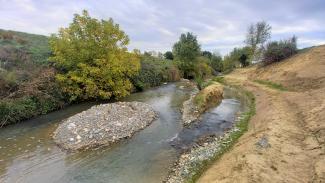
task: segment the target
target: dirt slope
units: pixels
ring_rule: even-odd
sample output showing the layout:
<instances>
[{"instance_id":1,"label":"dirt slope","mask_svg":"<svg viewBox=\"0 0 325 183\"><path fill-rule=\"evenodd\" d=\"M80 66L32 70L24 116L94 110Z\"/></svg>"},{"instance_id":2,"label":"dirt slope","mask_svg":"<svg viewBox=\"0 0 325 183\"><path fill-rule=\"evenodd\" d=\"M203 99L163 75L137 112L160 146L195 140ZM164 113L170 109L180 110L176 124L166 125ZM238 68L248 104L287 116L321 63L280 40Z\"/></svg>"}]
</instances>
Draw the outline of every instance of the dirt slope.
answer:
<instances>
[{"instance_id":1,"label":"dirt slope","mask_svg":"<svg viewBox=\"0 0 325 183\"><path fill-rule=\"evenodd\" d=\"M227 81L241 85L248 90L253 92L256 97L256 114L251 120L248 132L243 135L235 146L218 161L213 164L202 176L198 181L203 183L212 182L304 182L325 182L325 46L319 46L303 53L297 55L283 62L271 65L262 69L254 67L243 69L239 69L225 77ZM280 91L253 82L255 79L268 80L284 85L289 91Z\"/></svg>"}]
</instances>

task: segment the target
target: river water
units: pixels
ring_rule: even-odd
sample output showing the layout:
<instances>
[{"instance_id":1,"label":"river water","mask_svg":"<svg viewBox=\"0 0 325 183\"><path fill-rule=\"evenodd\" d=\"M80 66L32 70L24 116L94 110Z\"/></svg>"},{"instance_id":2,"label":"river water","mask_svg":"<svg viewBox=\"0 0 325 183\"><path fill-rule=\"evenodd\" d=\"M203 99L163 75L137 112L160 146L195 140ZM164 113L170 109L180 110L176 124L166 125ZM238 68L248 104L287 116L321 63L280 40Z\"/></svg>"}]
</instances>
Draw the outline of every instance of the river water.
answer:
<instances>
[{"instance_id":1,"label":"river water","mask_svg":"<svg viewBox=\"0 0 325 183\"><path fill-rule=\"evenodd\" d=\"M115 145L111 147L106 147L88 151L75 153L71 153L63 151L56 146L51 139L51 135L61 120L91 107L94 103L87 103L70 106L62 110L38 117L34 119L0 129L0 183L12 182L33 183L73 183L94 182L102 183L150 183L161 182L167 175L169 169L177 159L181 151L196 144L198 140L211 135L216 136L221 135L226 130L232 127L234 121L237 115L245 109L244 105L240 101L238 97L230 91L226 90L226 95L221 104L210 110L202 116L202 122L193 125L188 128L183 128L181 124L181 116L180 109L183 101L187 99L191 89L181 86L183 83L173 83L156 88L143 92L133 94L125 99L125 101L141 101L150 104L155 110L159 112L159 118L145 129L137 133L131 138Z\"/></svg>"}]
</instances>

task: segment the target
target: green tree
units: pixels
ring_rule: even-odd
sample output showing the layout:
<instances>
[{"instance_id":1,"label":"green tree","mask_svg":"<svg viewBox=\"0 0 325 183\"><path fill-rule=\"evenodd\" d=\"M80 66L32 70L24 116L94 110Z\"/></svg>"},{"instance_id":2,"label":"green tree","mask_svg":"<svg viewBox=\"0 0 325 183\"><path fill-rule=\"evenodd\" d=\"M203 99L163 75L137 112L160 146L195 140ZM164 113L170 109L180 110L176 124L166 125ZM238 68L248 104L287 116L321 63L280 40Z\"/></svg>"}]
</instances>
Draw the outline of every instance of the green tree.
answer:
<instances>
[{"instance_id":1,"label":"green tree","mask_svg":"<svg viewBox=\"0 0 325 183\"><path fill-rule=\"evenodd\" d=\"M203 56L211 60L212 56L212 53L208 51L204 51L200 54Z\"/></svg>"},{"instance_id":2,"label":"green tree","mask_svg":"<svg viewBox=\"0 0 325 183\"><path fill-rule=\"evenodd\" d=\"M234 48L229 54L224 57L223 66L223 70L226 72L232 71L234 68L240 66L238 65L242 65L244 67L248 66L249 64L249 63L247 59L251 58L250 52L251 53L250 47L246 47L248 46L241 48ZM246 60L245 58L246 56Z\"/></svg>"},{"instance_id":3,"label":"green tree","mask_svg":"<svg viewBox=\"0 0 325 183\"><path fill-rule=\"evenodd\" d=\"M165 51L164 58L166 59L173 60L174 58L173 53L171 51L167 51L166 53Z\"/></svg>"},{"instance_id":4,"label":"green tree","mask_svg":"<svg viewBox=\"0 0 325 183\"><path fill-rule=\"evenodd\" d=\"M128 52L127 47L129 40L128 36L120 29L119 25L114 23L112 19L106 20L98 20L89 16L88 12L84 10L81 15L75 13L73 21L68 28L60 28L58 35L52 35L50 39L50 45L54 55L50 60L54 62L60 73L55 76L65 93L67 93L71 101L79 99L83 100L95 98L104 99L108 99L112 97L122 97L128 95L132 87L132 85L129 79L137 73L139 69L139 56L135 53Z\"/></svg>"},{"instance_id":5,"label":"green tree","mask_svg":"<svg viewBox=\"0 0 325 183\"><path fill-rule=\"evenodd\" d=\"M181 34L179 41L174 44L173 49L173 53L175 58L178 62L179 63L179 67L182 71L184 73L184 77L187 78L193 78L195 75L194 69L197 61L197 57L200 56L201 52L200 45L198 44L197 37L195 36L191 33L187 33L185 34Z\"/></svg>"},{"instance_id":6,"label":"green tree","mask_svg":"<svg viewBox=\"0 0 325 183\"><path fill-rule=\"evenodd\" d=\"M222 63L222 58L220 54L218 53L213 53L211 57L211 67L216 71L221 72L223 70Z\"/></svg>"}]
</instances>

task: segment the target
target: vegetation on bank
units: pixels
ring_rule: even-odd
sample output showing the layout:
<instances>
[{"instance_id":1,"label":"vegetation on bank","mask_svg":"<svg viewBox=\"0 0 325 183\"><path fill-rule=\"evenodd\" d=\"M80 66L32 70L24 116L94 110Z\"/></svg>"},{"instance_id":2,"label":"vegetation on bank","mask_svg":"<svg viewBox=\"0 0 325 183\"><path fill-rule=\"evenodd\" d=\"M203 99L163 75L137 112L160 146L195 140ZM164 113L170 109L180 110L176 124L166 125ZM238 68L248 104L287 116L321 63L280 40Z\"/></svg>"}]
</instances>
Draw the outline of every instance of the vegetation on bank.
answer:
<instances>
[{"instance_id":1,"label":"vegetation on bank","mask_svg":"<svg viewBox=\"0 0 325 183\"><path fill-rule=\"evenodd\" d=\"M275 83L271 81L265 80L254 80L254 82L261 84L274 89L282 91L287 91L289 90L282 85L278 83Z\"/></svg>"},{"instance_id":2,"label":"vegetation on bank","mask_svg":"<svg viewBox=\"0 0 325 183\"><path fill-rule=\"evenodd\" d=\"M97 100L119 98L129 95L131 92L140 91L150 87L158 86L165 82L176 81L183 77L184 78L195 80L200 90L207 86L206 80L221 73L227 73L238 67L245 67L257 61L262 61L262 66L275 62L278 62L297 53L296 37L283 41L266 43L271 35L271 26L264 22L259 22L251 25L248 29L244 47L234 49L227 55L222 57L216 52L202 50L197 37L192 33L183 33L171 50L164 53L148 52L142 53L138 50L128 51L127 46L130 40L124 31L112 19L106 20L98 20L91 17L86 10L81 15L75 14L73 21L67 28L61 28L58 33L49 37L11 31L0 30L0 115L1 125L11 124L34 116L52 111L72 102L78 102L86 100Z\"/></svg>"},{"instance_id":3,"label":"vegetation on bank","mask_svg":"<svg viewBox=\"0 0 325 183\"><path fill-rule=\"evenodd\" d=\"M142 91L148 88L158 86L166 82L170 82L177 81L180 79L180 72L176 64L175 64L170 60L153 56L149 53L144 53L146 54L141 55L141 67L139 71L131 80L132 83L136 91Z\"/></svg>"},{"instance_id":4,"label":"vegetation on bank","mask_svg":"<svg viewBox=\"0 0 325 183\"><path fill-rule=\"evenodd\" d=\"M194 98L194 103L199 113L202 113L212 106L215 106L220 103L223 97L223 87L219 84L215 82L210 83L210 81L207 86L202 89Z\"/></svg>"},{"instance_id":5,"label":"vegetation on bank","mask_svg":"<svg viewBox=\"0 0 325 183\"><path fill-rule=\"evenodd\" d=\"M287 40L274 41L270 42L266 45L266 48L264 53L263 62L264 65L268 65L274 63L274 62L278 62L290 57L295 54L298 53L297 44L297 39L294 35L293 37Z\"/></svg>"},{"instance_id":6,"label":"vegetation on bank","mask_svg":"<svg viewBox=\"0 0 325 183\"><path fill-rule=\"evenodd\" d=\"M107 21L100 21L90 17L85 10L82 15L76 15L73 21L68 28L60 29L59 35L53 35L49 41L48 37L17 32L0 30L0 127L11 124L42 114L58 109L72 102L79 102L83 100L118 98L128 95L131 92L140 91L149 87L157 86L165 82L180 80L181 75L177 65L173 62L170 53L167 60L161 56L151 55L147 53L142 54L136 50L132 52L127 51L126 46L129 41L128 36L111 19Z\"/></svg>"},{"instance_id":7,"label":"vegetation on bank","mask_svg":"<svg viewBox=\"0 0 325 183\"><path fill-rule=\"evenodd\" d=\"M124 97L130 93L132 86L130 79L138 72L140 66L138 53L134 52L128 52L127 47L129 43L129 38L112 19L100 21L89 16L88 12L84 10L82 15L75 14L73 21L68 28L61 28L58 34L50 36L50 45L54 55L50 58L59 72L56 76L56 78L63 92L66 94L70 101L97 99L102 99L119 98Z\"/></svg>"},{"instance_id":8,"label":"vegetation on bank","mask_svg":"<svg viewBox=\"0 0 325 183\"><path fill-rule=\"evenodd\" d=\"M44 114L62 107L65 103L61 92L54 78L56 71L48 64L47 59L50 54L47 37L11 31L0 30L0 127L33 117L40 114Z\"/></svg>"}]
</instances>

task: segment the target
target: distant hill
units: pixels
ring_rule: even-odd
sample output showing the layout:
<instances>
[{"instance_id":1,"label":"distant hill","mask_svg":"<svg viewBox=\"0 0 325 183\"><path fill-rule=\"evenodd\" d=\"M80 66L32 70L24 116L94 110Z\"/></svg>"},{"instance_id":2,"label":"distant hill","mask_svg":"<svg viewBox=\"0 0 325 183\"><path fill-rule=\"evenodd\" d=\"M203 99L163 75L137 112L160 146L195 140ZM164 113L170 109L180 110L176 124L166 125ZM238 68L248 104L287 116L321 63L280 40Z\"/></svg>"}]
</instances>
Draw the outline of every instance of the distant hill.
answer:
<instances>
[{"instance_id":1,"label":"distant hill","mask_svg":"<svg viewBox=\"0 0 325 183\"><path fill-rule=\"evenodd\" d=\"M48 42L48 38L47 36L32 34L20 32L0 29L0 49L4 47L10 48L14 48L21 51L31 55L31 60L35 63L47 63L47 60L50 55L50 50Z\"/></svg>"}]
</instances>

